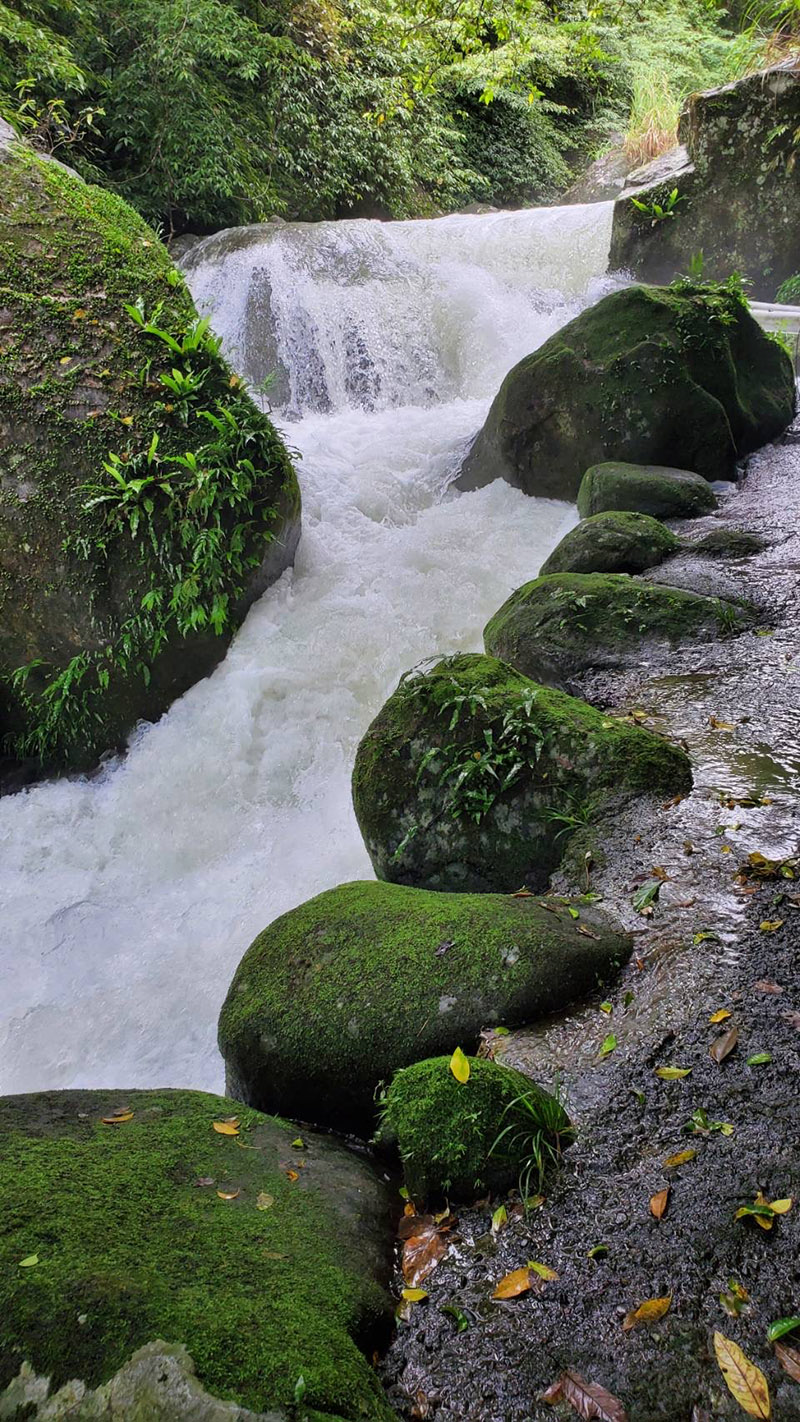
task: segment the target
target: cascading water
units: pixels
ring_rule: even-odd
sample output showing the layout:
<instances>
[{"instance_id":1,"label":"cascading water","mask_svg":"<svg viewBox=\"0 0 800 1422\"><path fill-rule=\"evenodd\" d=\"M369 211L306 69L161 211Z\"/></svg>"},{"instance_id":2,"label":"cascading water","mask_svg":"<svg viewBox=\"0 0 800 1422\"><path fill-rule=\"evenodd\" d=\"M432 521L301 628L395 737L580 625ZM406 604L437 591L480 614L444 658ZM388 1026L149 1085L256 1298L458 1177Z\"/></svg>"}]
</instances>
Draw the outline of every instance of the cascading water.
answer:
<instances>
[{"instance_id":1,"label":"cascading water","mask_svg":"<svg viewBox=\"0 0 800 1422\"><path fill-rule=\"evenodd\" d=\"M482 625L513 588L530 577L575 516L567 504L528 499L500 481L474 494L447 493L448 481L507 369L612 284L605 277L612 204L386 224L364 221L255 227L208 238L192 252L187 277L200 307L210 313L234 365L254 383L275 371L269 397L290 445L300 452L304 531L295 567L254 606L221 667L174 705L160 723L138 730L125 757L94 779L53 782L0 801L2 952L0 1007L0 1092L69 1086L189 1085L219 1090L223 1072L215 1047L215 1020L234 968L253 937L275 916L329 886L372 873L352 813L348 781L358 739L404 669L433 654L480 648Z\"/></svg>"}]
</instances>

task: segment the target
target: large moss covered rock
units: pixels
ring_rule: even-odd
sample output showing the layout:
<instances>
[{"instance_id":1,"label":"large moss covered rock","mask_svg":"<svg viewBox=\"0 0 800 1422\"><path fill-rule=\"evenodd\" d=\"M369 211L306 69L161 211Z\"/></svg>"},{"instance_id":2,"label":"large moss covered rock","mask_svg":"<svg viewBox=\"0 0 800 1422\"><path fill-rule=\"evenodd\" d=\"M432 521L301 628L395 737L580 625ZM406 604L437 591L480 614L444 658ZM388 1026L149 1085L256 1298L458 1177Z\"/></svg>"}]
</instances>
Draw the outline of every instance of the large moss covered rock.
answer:
<instances>
[{"instance_id":1,"label":"large moss covered rock","mask_svg":"<svg viewBox=\"0 0 800 1422\"><path fill-rule=\"evenodd\" d=\"M396 1146L402 1161L406 1185L412 1200L418 1203L440 1198L470 1201L487 1192L503 1193L520 1184L525 1194L538 1190L546 1170L572 1138L571 1123L559 1101L520 1072L481 1057L468 1059L469 1075L466 1082L456 1078L451 1069L451 1057L445 1056L419 1062L398 1072L387 1091L382 1110L380 1141Z\"/></svg>"},{"instance_id":2,"label":"large moss covered rock","mask_svg":"<svg viewBox=\"0 0 800 1422\"><path fill-rule=\"evenodd\" d=\"M17 756L38 756L45 765L85 765L123 740L138 719L155 719L175 697L214 666L251 603L291 563L299 534L299 493L283 442L225 363L157 236L125 203L14 143L0 141L0 719Z\"/></svg>"},{"instance_id":3,"label":"large moss covered rock","mask_svg":"<svg viewBox=\"0 0 800 1422\"><path fill-rule=\"evenodd\" d=\"M483 634L487 652L506 661L523 673L553 687L571 687L581 674L593 668L619 665L634 656L639 659L660 647L671 647L687 640L716 640L752 626L754 612L740 604L635 579L622 574L557 574L538 578L516 590L488 623Z\"/></svg>"},{"instance_id":4,"label":"large moss covered rock","mask_svg":"<svg viewBox=\"0 0 800 1422\"><path fill-rule=\"evenodd\" d=\"M376 1090L400 1068L456 1048L474 1052L482 1029L489 1024L518 1024L534 1020L592 989L630 955L630 939L591 904L490 894L435 893L368 881L347 884L322 894L277 919L253 943L239 965L220 1015L219 1045L227 1067L228 1089L250 1103L342 1130L370 1133L374 1122Z\"/></svg>"},{"instance_id":5,"label":"large moss covered rock","mask_svg":"<svg viewBox=\"0 0 800 1422\"><path fill-rule=\"evenodd\" d=\"M0 1099L0 1213L0 1396L26 1363L56 1390L75 1377L91 1388L107 1383L142 1346L157 1340L187 1348L203 1389L274 1419L293 1418L295 1385L305 1378L304 1408L310 1418L385 1419L392 1417L372 1369L356 1346L384 1324L386 1305L385 1192L368 1165L326 1137L304 1137L300 1148L296 1129L213 1095L173 1091L69 1092ZM212 1123L237 1116L240 1135L218 1134ZM134 1114L117 1125L102 1122L122 1107ZM139 1412L115 1414L150 1421L144 1403Z\"/></svg>"},{"instance_id":6,"label":"large moss covered rock","mask_svg":"<svg viewBox=\"0 0 800 1422\"><path fill-rule=\"evenodd\" d=\"M651 465L645 466L616 461L609 461L588 468L582 480L577 495L578 511L583 519L607 512L635 511L654 519L696 517L713 511L717 505L717 499L708 482L701 476L691 471ZM615 571L640 571L621 568ZM573 571L594 571L587 568Z\"/></svg>"},{"instance_id":7,"label":"large moss covered rock","mask_svg":"<svg viewBox=\"0 0 800 1422\"><path fill-rule=\"evenodd\" d=\"M709 479L732 477L737 459L778 434L792 420L795 395L793 366L785 350L765 335L735 293L688 286L670 288L632 287L609 295L567 324L508 373L456 481L461 489L473 489L501 477L531 495L574 500L586 468L612 458L643 464L657 464L693 470Z\"/></svg>"},{"instance_id":8,"label":"large moss covered rock","mask_svg":"<svg viewBox=\"0 0 800 1422\"><path fill-rule=\"evenodd\" d=\"M406 676L374 720L358 748L353 775L353 797L358 822L376 873L382 879L436 889L488 891L543 888L565 849L564 831L574 820L598 813L617 795L643 793L656 787L675 792L692 783L685 752L642 730L610 721L587 703L542 687L493 657L462 655L440 661L431 671Z\"/></svg>"},{"instance_id":9,"label":"large moss covered rock","mask_svg":"<svg viewBox=\"0 0 800 1422\"><path fill-rule=\"evenodd\" d=\"M639 573L662 562L679 548L679 540L664 524L646 514L620 511L599 513L585 519L566 534L541 567L540 575L563 572L604 572Z\"/></svg>"}]
</instances>

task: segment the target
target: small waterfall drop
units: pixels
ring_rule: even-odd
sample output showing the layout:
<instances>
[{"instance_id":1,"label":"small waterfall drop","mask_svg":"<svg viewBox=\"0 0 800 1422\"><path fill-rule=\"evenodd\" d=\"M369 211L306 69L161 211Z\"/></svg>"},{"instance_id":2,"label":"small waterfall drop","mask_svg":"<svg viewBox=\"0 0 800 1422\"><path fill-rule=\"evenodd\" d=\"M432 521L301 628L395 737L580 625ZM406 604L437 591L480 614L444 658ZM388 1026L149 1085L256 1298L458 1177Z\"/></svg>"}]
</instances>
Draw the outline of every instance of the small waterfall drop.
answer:
<instances>
[{"instance_id":1,"label":"small waterfall drop","mask_svg":"<svg viewBox=\"0 0 800 1422\"><path fill-rule=\"evenodd\" d=\"M126 757L94 778L49 783L0 802L0 1092L82 1086L188 1085L218 1090L223 1076L215 1042L216 1016L238 960L256 933L281 912L340 881L372 875L350 804L349 779L357 741L402 672L427 655L480 648L482 626L513 588L530 577L575 516L570 505L528 498L500 482L467 496L446 489L506 370L587 304L617 284L604 276L610 235L611 203L396 223L269 224L208 237L189 254L186 275L199 306L210 314L233 364L255 385L275 373L267 398L299 461L304 529L295 567L254 606L221 667L177 702L158 724L137 730Z\"/></svg>"}]
</instances>

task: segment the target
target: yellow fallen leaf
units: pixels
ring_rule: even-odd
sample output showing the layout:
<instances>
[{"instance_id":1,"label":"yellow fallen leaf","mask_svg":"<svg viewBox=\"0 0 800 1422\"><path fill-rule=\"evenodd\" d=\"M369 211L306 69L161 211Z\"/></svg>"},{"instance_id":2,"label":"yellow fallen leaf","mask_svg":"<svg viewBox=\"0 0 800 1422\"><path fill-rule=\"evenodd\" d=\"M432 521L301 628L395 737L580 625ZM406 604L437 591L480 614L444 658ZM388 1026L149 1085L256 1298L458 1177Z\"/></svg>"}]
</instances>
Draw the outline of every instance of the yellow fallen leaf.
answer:
<instances>
[{"instance_id":1,"label":"yellow fallen leaf","mask_svg":"<svg viewBox=\"0 0 800 1422\"><path fill-rule=\"evenodd\" d=\"M719 1009L708 1018L709 1023L715 1025L725 1020L731 1016L731 1012L726 1009Z\"/></svg>"},{"instance_id":2,"label":"yellow fallen leaf","mask_svg":"<svg viewBox=\"0 0 800 1422\"><path fill-rule=\"evenodd\" d=\"M421 1288L404 1288L401 1293L402 1298L409 1302L415 1302L423 1300L429 1296L427 1291Z\"/></svg>"},{"instance_id":3,"label":"yellow fallen leaf","mask_svg":"<svg viewBox=\"0 0 800 1422\"><path fill-rule=\"evenodd\" d=\"M671 1187L667 1187L652 1196L649 1201L650 1213L657 1219L661 1219L666 1211Z\"/></svg>"},{"instance_id":4,"label":"yellow fallen leaf","mask_svg":"<svg viewBox=\"0 0 800 1422\"><path fill-rule=\"evenodd\" d=\"M677 1167L694 1159L697 1153L695 1149L688 1149L669 1157L663 1162L665 1167Z\"/></svg>"},{"instance_id":5,"label":"yellow fallen leaf","mask_svg":"<svg viewBox=\"0 0 800 1422\"><path fill-rule=\"evenodd\" d=\"M73 320L81 320L85 319L87 314L86 310L82 308L77 308L73 313Z\"/></svg>"},{"instance_id":6,"label":"yellow fallen leaf","mask_svg":"<svg viewBox=\"0 0 800 1422\"><path fill-rule=\"evenodd\" d=\"M492 1297L496 1299L510 1299L518 1296L531 1289L533 1282L530 1268L524 1267L510 1272L501 1279L493 1291Z\"/></svg>"},{"instance_id":7,"label":"yellow fallen leaf","mask_svg":"<svg viewBox=\"0 0 800 1422\"><path fill-rule=\"evenodd\" d=\"M227 1192L221 1190L217 1190L218 1197L222 1200L228 1201L236 1199L240 1194L240 1189L235 1189L237 1190Z\"/></svg>"},{"instance_id":8,"label":"yellow fallen leaf","mask_svg":"<svg viewBox=\"0 0 800 1422\"><path fill-rule=\"evenodd\" d=\"M221 1120L212 1122L213 1130L221 1135L234 1136L239 1136L239 1129L238 1125L232 1121L225 1121Z\"/></svg>"},{"instance_id":9,"label":"yellow fallen leaf","mask_svg":"<svg viewBox=\"0 0 800 1422\"><path fill-rule=\"evenodd\" d=\"M765 920L760 923L759 927L762 932L774 932L783 926L784 920L782 919L777 919L775 920Z\"/></svg>"},{"instance_id":10,"label":"yellow fallen leaf","mask_svg":"<svg viewBox=\"0 0 800 1422\"><path fill-rule=\"evenodd\" d=\"M450 1063L450 1070L457 1081L464 1085L469 1080L470 1074L470 1069L469 1062L467 1058L460 1047L457 1047L453 1053Z\"/></svg>"},{"instance_id":11,"label":"yellow fallen leaf","mask_svg":"<svg viewBox=\"0 0 800 1422\"><path fill-rule=\"evenodd\" d=\"M256 1202L256 1208L261 1211L269 1209L275 1202L273 1196L265 1192L260 1192L257 1197Z\"/></svg>"},{"instance_id":12,"label":"yellow fallen leaf","mask_svg":"<svg viewBox=\"0 0 800 1422\"><path fill-rule=\"evenodd\" d=\"M123 417L122 416L120 422L124 425L130 427L133 423L133 416L128 415Z\"/></svg>"},{"instance_id":13,"label":"yellow fallen leaf","mask_svg":"<svg viewBox=\"0 0 800 1422\"><path fill-rule=\"evenodd\" d=\"M684 1068L673 1066L664 1066L656 1069L655 1073L661 1080L675 1080L684 1078L690 1074L692 1068Z\"/></svg>"},{"instance_id":14,"label":"yellow fallen leaf","mask_svg":"<svg viewBox=\"0 0 800 1422\"><path fill-rule=\"evenodd\" d=\"M771 1415L770 1397L766 1379L758 1367L750 1361L737 1344L717 1331L714 1335L714 1349L722 1375L732 1395L748 1415L760 1419L769 1419Z\"/></svg>"},{"instance_id":15,"label":"yellow fallen leaf","mask_svg":"<svg viewBox=\"0 0 800 1422\"><path fill-rule=\"evenodd\" d=\"M133 1119L134 1111L128 1110L101 1119L103 1124L116 1125L126 1123Z\"/></svg>"},{"instance_id":16,"label":"yellow fallen leaf","mask_svg":"<svg viewBox=\"0 0 800 1422\"><path fill-rule=\"evenodd\" d=\"M291 1169L286 1172L288 1178L291 1182L295 1182L299 1179L299 1175L297 1171Z\"/></svg>"},{"instance_id":17,"label":"yellow fallen leaf","mask_svg":"<svg viewBox=\"0 0 800 1422\"><path fill-rule=\"evenodd\" d=\"M770 1202L770 1207L774 1214L782 1215L788 1212L791 1208L794 1200L790 1197Z\"/></svg>"},{"instance_id":18,"label":"yellow fallen leaf","mask_svg":"<svg viewBox=\"0 0 800 1422\"><path fill-rule=\"evenodd\" d=\"M646 1300L636 1308L627 1313L622 1324L623 1331L627 1331L644 1323L652 1323L665 1316L671 1306L672 1294L663 1297Z\"/></svg>"},{"instance_id":19,"label":"yellow fallen leaf","mask_svg":"<svg viewBox=\"0 0 800 1422\"><path fill-rule=\"evenodd\" d=\"M548 1266L539 1262L530 1260L528 1263L528 1268L534 1271L538 1276L547 1281L555 1280L559 1278L558 1274L555 1270Z\"/></svg>"},{"instance_id":20,"label":"yellow fallen leaf","mask_svg":"<svg viewBox=\"0 0 800 1422\"><path fill-rule=\"evenodd\" d=\"M68 356L60 358L59 362L62 366L69 364L72 358Z\"/></svg>"}]
</instances>

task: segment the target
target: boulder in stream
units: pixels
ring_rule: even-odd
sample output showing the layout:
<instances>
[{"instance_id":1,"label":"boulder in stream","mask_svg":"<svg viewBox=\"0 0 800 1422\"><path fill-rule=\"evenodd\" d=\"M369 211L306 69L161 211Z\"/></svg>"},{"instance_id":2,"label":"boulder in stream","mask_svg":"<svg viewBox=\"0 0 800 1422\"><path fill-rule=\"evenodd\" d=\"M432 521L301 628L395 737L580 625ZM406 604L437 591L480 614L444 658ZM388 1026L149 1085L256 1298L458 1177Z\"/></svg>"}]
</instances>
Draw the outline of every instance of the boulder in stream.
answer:
<instances>
[{"instance_id":1,"label":"boulder in stream","mask_svg":"<svg viewBox=\"0 0 800 1422\"><path fill-rule=\"evenodd\" d=\"M620 666L631 660L639 661L688 640L713 641L745 630L753 624L755 613L748 605L636 579L622 574L555 574L538 578L516 590L488 623L483 634L487 652L506 661L518 671L549 686L576 690L581 675L596 668Z\"/></svg>"},{"instance_id":2,"label":"boulder in stream","mask_svg":"<svg viewBox=\"0 0 800 1422\"><path fill-rule=\"evenodd\" d=\"M588 517L567 533L542 565L540 575L563 572L599 572L638 573L661 563L680 547L679 540L664 524L644 513L621 511L608 511Z\"/></svg>"},{"instance_id":3,"label":"boulder in stream","mask_svg":"<svg viewBox=\"0 0 800 1422\"><path fill-rule=\"evenodd\" d=\"M225 362L157 235L123 202L11 139L0 137L0 617L0 727L17 758L33 757L47 768L89 766L106 750L120 745L139 719L156 719L174 699L215 666L250 605L291 564L299 535L300 500L295 474L281 439Z\"/></svg>"},{"instance_id":4,"label":"boulder in stream","mask_svg":"<svg viewBox=\"0 0 800 1422\"><path fill-rule=\"evenodd\" d=\"M736 292L686 283L664 288L636 286L612 293L572 320L508 373L455 481L460 489L479 488L500 476L529 495L575 500L585 469L609 459L666 465L695 471L710 480L733 478L737 460L775 436L791 422L796 401L793 365L784 348L764 334Z\"/></svg>"},{"instance_id":5,"label":"boulder in stream","mask_svg":"<svg viewBox=\"0 0 800 1422\"><path fill-rule=\"evenodd\" d=\"M582 518L589 519L593 515L615 511L635 511L655 519L666 518L696 517L713 511L717 506L717 498L706 479L691 471L660 466L631 464L619 461L608 461L593 466L586 471L579 488L577 498L578 511ZM637 569L619 569L615 571L641 571ZM593 571L587 568L574 571Z\"/></svg>"},{"instance_id":6,"label":"boulder in stream","mask_svg":"<svg viewBox=\"0 0 800 1422\"><path fill-rule=\"evenodd\" d=\"M0 1417L9 1398L46 1393L45 1374L56 1397L46 1404L46 1417L205 1418L210 1422L239 1418L239 1405L277 1422L296 1417L295 1388L301 1375L305 1383L303 1402L308 1418L386 1422L393 1416L372 1368L356 1344L380 1337L391 1316L384 1288L389 1270L388 1194L366 1161L329 1138L305 1134L300 1148L296 1129L222 1098L189 1091L64 1091L0 1099L3 1148L0 1169ZM58 1410L61 1388L83 1410ZM149 1355L165 1356L154 1377Z\"/></svg>"},{"instance_id":7,"label":"boulder in stream","mask_svg":"<svg viewBox=\"0 0 800 1422\"><path fill-rule=\"evenodd\" d=\"M565 831L597 816L615 797L645 793L657 787L671 794L690 787L691 775L686 753L657 736L609 719L585 702L544 687L492 656L462 655L442 660L431 669L407 674L374 720L358 747L353 776L353 795L357 819L377 876L381 879L433 889L480 892L543 888L565 849Z\"/></svg>"},{"instance_id":8,"label":"boulder in stream","mask_svg":"<svg viewBox=\"0 0 800 1422\"><path fill-rule=\"evenodd\" d=\"M530 1022L589 992L630 956L631 938L590 902L508 895L436 893L367 880L346 884L324 893L278 918L251 945L237 969L219 1019L219 1046L226 1063L228 1089L247 1102L323 1126L370 1135L375 1121L377 1091L402 1067L461 1047L473 1053L484 1026Z\"/></svg>"}]
</instances>

